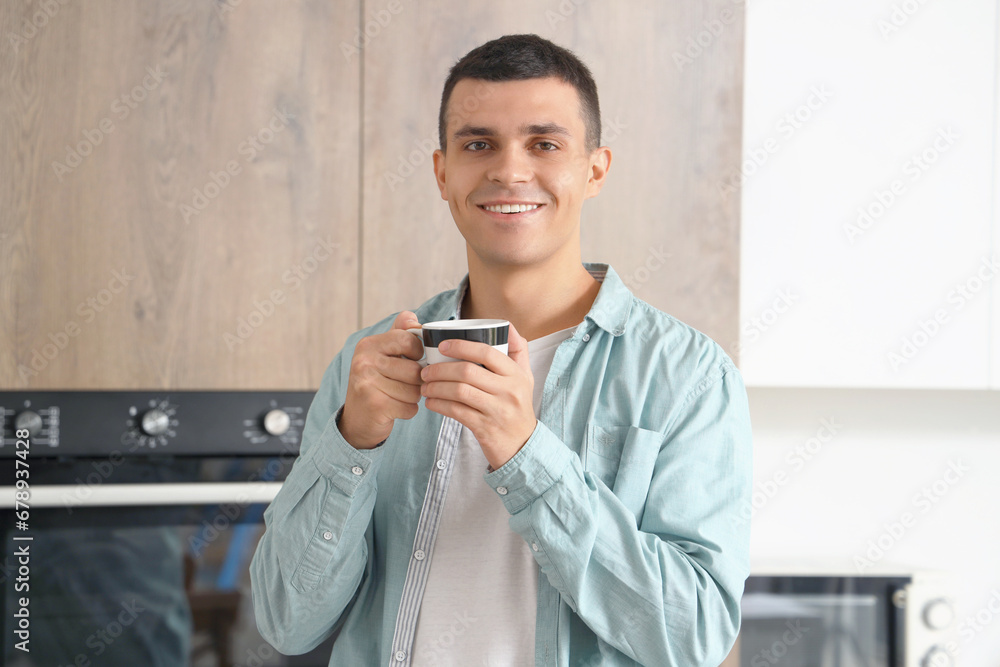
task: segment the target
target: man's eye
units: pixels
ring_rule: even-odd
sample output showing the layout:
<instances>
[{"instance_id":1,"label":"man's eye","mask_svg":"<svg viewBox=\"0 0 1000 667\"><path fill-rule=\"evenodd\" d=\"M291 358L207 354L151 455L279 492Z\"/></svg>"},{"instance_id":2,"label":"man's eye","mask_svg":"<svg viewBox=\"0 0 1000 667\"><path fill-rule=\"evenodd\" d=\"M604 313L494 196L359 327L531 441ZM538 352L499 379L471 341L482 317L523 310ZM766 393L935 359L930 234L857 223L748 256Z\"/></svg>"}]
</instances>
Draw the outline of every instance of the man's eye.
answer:
<instances>
[{"instance_id":1,"label":"man's eye","mask_svg":"<svg viewBox=\"0 0 1000 667\"><path fill-rule=\"evenodd\" d=\"M545 151L551 151L559 149L554 143L546 141L542 141L535 144L540 147Z\"/></svg>"},{"instance_id":2,"label":"man's eye","mask_svg":"<svg viewBox=\"0 0 1000 667\"><path fill-rule=\"evenodd\" d=\"M474 141L467 144L466 149L476 151L482 150L489 145L483 141Z\"/></svg>"}]
</instances>

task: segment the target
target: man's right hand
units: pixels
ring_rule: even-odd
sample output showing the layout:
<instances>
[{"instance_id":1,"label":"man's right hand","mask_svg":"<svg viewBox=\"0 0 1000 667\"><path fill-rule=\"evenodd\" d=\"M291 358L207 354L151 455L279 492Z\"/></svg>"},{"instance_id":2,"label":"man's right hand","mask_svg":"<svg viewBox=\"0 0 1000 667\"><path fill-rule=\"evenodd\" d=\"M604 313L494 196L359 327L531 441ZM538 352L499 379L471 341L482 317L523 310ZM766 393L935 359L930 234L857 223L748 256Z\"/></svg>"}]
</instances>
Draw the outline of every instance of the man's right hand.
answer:
<instances>
[{"instance_id":1,"label":"man's right hand","mask_svg":"<svg viewBox=\"0 0 1000 667\"><path fill-rule=\"evenodd\" d=\"M395 419L409 419L416 415L421 394L421 366L416 360L422 356L422 343L412 334L405 330L419 326L416 314L405 310L397 316L390 331L362 338L357 344L352 358L344 409L338 426L343 436L354 448L370 450L386 439L392 430Z\"/></svg>"}]
</instances>

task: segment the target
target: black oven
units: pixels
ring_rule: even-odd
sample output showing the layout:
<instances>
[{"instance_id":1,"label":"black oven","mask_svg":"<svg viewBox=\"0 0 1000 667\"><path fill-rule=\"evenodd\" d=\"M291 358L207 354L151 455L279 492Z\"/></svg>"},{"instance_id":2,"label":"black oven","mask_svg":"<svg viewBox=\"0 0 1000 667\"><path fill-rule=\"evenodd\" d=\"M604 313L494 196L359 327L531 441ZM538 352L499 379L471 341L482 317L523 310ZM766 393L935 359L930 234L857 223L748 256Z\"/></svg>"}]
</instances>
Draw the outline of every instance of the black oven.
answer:
<instances>
[{"instance_id":1,"label":"black oven","mask_svg":"<svg viewBox=\"0 0 1000 667\"><path fill-rule=\"evenodd\" d=\"M332 639L306 655L287 657L276 653L256 631L247 568L263 529L262 514L295 461L306 414L314 392L107 391L103 392L0 392L2 488L0 514L3 536L0 576L4 582L2 663L11 667L97 666L327 666Z\"/></svg>"}]
</instances>

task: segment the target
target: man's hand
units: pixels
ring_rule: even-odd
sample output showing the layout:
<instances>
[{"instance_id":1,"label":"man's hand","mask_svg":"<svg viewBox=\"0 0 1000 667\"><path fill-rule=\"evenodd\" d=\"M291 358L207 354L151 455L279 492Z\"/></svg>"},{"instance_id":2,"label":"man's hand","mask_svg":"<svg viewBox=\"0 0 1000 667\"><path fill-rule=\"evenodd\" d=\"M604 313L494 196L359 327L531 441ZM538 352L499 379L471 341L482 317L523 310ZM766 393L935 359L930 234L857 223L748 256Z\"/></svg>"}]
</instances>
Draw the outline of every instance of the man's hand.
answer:
<instances>
[{"instance_id":1,"label":"man's hand","mask_svg":"<svg viewBox=\"0 0 1000 667\"><path fill-rule=\"evenodd\" d=\"M429 365L421 373L424 383L422 390L426 408L456 420L471 430L480 444L487 460L494 470L499 468L518 452L534 431L537 422L533 407L533 378L529 363L527 342L510 324L507 356L483 343L461 340L447 340L437 347L442 354L463 361L443 362Z\"/></svg>"},{"instance_id":2,"label":"man's hand","mask_svg":"<svg viewBox=\"0 0 1000 667\"><path fill-rule=\"evenodd\" d=\"M338 426L346 441L357 449L371 449L386 439L392 430L395 419L409 419L417 414L421 391L420 365L416 360L422 356L422 343L405 329L419 326L416 315L409 311L404 311L397 316L390 331L362 338L357 344L352 358L344 410Z\"/></svg>"}]
</instances>

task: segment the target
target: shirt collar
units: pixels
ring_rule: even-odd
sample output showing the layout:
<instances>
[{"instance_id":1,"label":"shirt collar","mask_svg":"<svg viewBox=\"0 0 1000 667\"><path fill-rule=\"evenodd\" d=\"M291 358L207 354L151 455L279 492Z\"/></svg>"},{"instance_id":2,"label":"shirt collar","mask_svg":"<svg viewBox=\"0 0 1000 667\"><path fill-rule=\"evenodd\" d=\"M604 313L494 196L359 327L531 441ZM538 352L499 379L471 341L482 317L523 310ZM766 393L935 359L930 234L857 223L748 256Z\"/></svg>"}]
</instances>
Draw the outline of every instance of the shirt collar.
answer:
<instances>
[{"instance_id":1,"label":"shirt collar","mask_svg":"<svg viewBox=\"0 0 1000 667\"><path fill-rule=\"evenodd\" d=\"M601 282L601 288L587 316L599 327L616 336L622 335L626 330L629 317L633 302L631 293L611 266L607 264L597 263L584 263L584 267L588 270L595 279Z\"/></svg>"},{"instance_id":2,"label":"shirt collar","mask_svg":"<svg viewBox=\"0 0 1000 667\"><path fill-rule=\"evenodd\" d=\"M593 277L601 283L599 292L586 317L592 321L599 327L616 336L622 335L626 330L633 300L631 293L611 266L603 263L584 263L584 266ZM434 319L459 319L460 309L469 285L469 277L466 273L457 288L443 294L443 301Z\"/></svg>"}]
</instances>

